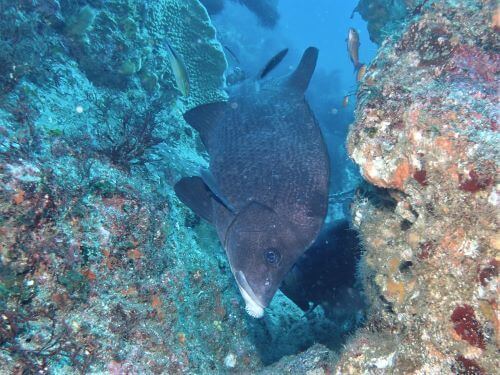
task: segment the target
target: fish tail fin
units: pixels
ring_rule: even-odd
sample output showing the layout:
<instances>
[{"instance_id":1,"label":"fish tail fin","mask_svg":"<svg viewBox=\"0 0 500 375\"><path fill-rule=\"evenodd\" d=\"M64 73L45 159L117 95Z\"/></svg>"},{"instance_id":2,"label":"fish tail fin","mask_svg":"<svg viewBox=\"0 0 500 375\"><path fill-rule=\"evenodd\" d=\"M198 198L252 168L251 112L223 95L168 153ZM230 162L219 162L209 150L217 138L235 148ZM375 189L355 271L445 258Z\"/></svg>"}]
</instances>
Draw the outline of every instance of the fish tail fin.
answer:
<instances>
[{"instance_id":1,"label":"fish tail fin","mask_svg":"<svg viewBox=\"0 0 500 375\"><path fill-rule=\"evenodd\" d=\"M353 73L356 73L364 64L365 63L358 62L354 67Z\"/></svg>"}]
</instances>

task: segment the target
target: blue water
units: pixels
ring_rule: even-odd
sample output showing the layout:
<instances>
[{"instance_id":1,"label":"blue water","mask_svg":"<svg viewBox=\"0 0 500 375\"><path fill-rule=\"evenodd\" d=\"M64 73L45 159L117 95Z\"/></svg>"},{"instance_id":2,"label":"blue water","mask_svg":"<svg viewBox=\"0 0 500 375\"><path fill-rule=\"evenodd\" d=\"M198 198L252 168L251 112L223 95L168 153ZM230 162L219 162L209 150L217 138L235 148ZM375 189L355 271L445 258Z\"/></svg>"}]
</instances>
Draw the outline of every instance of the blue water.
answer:
<instances>
[{"instance_id":1,"label":"blue water","mask_svg":"<svg viewBox=\"0 0 500 375\"><path fill-rule=\"evenodd\" d=\"M359 31L361 44L360 53L361 61L369 62L376 52L376 46L370 41L366 28L366 24L356 12L351 20L352 11L357 4L356 0L337 1L327 0L308 1L304 0L293 0L289 1L279 1L278 6L280 16L277 26L273 29L262 27L259 23L257 17L242 5L227 2L224 12L213 17L220 40L234 49L242 62L243 67L251 72L260 69L270 56L281 49L287 47L291 50L284 64L276 69L276 75L290 69L300 56L305 48L312 45L320 49L320 55L315 76L316 81L320 75L334 73L339 82L331 82L332 90L336 90L338 98L353 90L355 83L352 64L349 59L347 52L346 40L348 28L353 27ZM314 85L309 89L314 92Z\"/></svg>"}]
</instances>

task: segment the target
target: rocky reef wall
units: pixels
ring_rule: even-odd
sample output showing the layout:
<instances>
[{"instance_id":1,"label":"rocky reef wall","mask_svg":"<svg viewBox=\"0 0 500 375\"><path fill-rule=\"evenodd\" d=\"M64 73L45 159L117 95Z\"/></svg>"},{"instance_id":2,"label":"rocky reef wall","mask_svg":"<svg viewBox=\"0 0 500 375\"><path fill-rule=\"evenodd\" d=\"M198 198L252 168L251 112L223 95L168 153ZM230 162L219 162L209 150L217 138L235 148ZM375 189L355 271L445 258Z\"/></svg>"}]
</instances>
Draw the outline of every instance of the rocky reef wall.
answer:
<instances>
[{"instance_id":1,"label":"rocky reef wall","mask_svg":"<svg viewBox=\"0 0 500 375\"><path fill-rule=\"evenodd\" d=\"M426 3L404 26L402 32L386 38L358 88L356 119L348 137L348 150L367 181L374 187L360 192L352 207L353 222L360 232L366 250L360 268L372 310L365 329L360 331L342 356L338 368L341 373L361 373L371 368L385 369L391 373L430 373L495 374L499 332L497 303L499 250L498 223L498 193L499 139L497 122L499 57L498 10L496 1L460 1L438 0Z\"/></svg>"},{"instance_id":2,"label":"rocky reef wall","mask_svg":"<svg viewBox=\"0 0 500 375\"><path fill-rule=\"evenodd\" d=\"M226 258L215 239L215 233L177 201L171 186L180 177L206 165L201 142L180 116L189 108L201 103L224 98L223 84L226 62L205 9L196 0L128 1L0 1L0 262L0 372L52 374L92 373L135 374L217 373L239 365L251 370L260 364L249 335ZM167 54L166 40L184 60L192 89L186 99L177 88Z\"/></svg>"},{"instance_id":3,"label":"rocky reef wall","mask_svg":"<svg viewBox=\"0 0 500 375\"><path fill-rule=\"evenodd\" d=\"M297 356L284 358L266 370L270 373L349 374L494 374L498 372L499 323L498 316L498 274L500 245L498 231L498 175L500 138L498 134L499 12L496 1L436 0L427 2L414 14L383 21L393 29L392 33L381 35L382 28L372 26L372 39L381 41L381 46L358 87L357 94L356 120L351 127L347 143L349 154L359 166L366 183L359 188L351 208L353 225L359 232L364 249L359 270L370 308L365 327L359 329L336 359L324 347L316 346ZM359 6L383 6L382 13L397 1L362 1Z\"/></svg>"},{"instance_id":4,"label":"rocky reef wall","mask_svg":"<svg viewBox=\"0 0 500 375\"><path fill-rule=\"evenodd\" d=\"M360 0L358 4L353 11L353 15L357 12L367 23L367 28L369 32L370 38L374 43L381 44L384 39L389 36L404 29L406 21L411 19L412 17L421 13L423 7L429 0Z\"/></svg>"}]
</instances>

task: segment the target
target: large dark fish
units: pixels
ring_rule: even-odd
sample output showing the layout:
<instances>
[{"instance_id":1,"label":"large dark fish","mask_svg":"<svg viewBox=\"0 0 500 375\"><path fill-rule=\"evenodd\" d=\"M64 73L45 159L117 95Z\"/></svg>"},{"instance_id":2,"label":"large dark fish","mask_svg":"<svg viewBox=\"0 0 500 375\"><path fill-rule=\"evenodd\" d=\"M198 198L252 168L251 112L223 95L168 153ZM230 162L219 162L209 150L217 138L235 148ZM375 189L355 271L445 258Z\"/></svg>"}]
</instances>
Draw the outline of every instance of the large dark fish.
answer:
<instances>
[{"instance_id":1,"label":"large dark fish","mask_svg":"<svg viewBox=\"0 0 500 375\"><path fill-rule=\"evenodd\" d=\"M200 216L213 223L228 257L231 268L246 304L247 313L255 317L261 317L291 267L315 239L322 225L328 206L329 162L327 152L319 126L304 96L316 65L318 50L311 47L306 50L297 69L287 76L262 82L248 80L229 89L229 101L202 105L187 112L184 117L200 134L210 156L210 167L198 177L183 178L175 186L176 193L181 200Z\"/></svg>"},{"instance_id":2,"label":"large dark fish","mask_svg":"<svg viewBox=\"0 0 500 375\"><path fill-rule=\"evenodd\" d=\"M358 32L353 28L349 28L347 40L347 45L348 53L351 61L352 61L355 70L358 70L362 65L359 60L359 53L360 41Z\"/></svg>"},{"instance_id":3,"label":"large dark fish","mask_svg":"<svg viewBox=\"0 0 500 375\"><path fill-rule=\"evenodd\" d=\"M340 220L323 229L313 245L303 254L283 280L280 290L298 306L304 311L308 311L312 306L321 305L328 314L334 309L338 291L344 288L355 288L356 278L356 269L360 256L360 244L356 232L352 230L346 220Z\"/></svg>"}]
</instances>

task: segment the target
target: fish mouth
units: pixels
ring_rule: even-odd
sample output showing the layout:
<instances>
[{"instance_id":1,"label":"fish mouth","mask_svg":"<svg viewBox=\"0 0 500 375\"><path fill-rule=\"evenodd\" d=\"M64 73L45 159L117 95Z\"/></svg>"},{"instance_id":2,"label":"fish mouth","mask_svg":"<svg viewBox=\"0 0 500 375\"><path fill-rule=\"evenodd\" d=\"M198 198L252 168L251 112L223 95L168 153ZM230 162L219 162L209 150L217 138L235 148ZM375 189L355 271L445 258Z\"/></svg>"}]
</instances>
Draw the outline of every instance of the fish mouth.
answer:
<instances>
[{"instance_id":1,"label":"fish mouth","mask_svg":"<svg viewBox=\"0 0 500 375\"><path fill-rule=\"evenodd\" d=\"M235 273L235 278L241 294L246 303L245 309L249 315L255 318L261 318L264 314L264 307L259 301L246 279L245 274L240 270Z\"/></svg>"}]
</instances>

